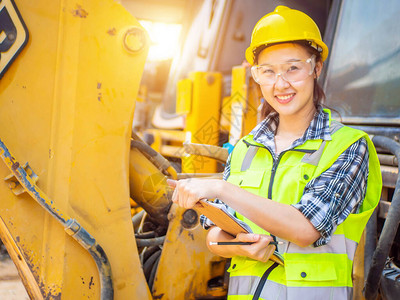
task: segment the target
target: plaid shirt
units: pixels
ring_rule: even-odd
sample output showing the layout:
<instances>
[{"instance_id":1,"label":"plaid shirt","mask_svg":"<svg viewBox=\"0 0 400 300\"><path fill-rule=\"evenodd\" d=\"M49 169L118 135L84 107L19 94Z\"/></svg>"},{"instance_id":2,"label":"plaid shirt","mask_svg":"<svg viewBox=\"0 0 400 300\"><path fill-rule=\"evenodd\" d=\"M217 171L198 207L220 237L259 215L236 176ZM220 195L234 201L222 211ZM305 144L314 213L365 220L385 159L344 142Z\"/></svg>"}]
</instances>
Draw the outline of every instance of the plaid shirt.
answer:
<instances>
[{"instance_id":1,"label":"plaid shirt","mask_svg":"<svg viewBox=\"0 0 400 300\"><path fill-rule=\"evenodd\" d=\"M307 218L320 233L321 237L314 243L315 247L327 244L330 240L333 233L338 225L342 223L350 213L356 213L365 197L368 174L368 165L369 157L366 139L362 138L354 143L340 155L330 168L317 177L307 183L300 201L292 206L298 209ZM307 140L313 140L320 139L329 141L331 138L329 127L329 115L320 108L316 113L308 128L302 137L294 141L288 149L304 144ZM272 114L267 118L258 124L251 132L255 141L262 144L269 149L275 162L278 157L275 151L274 135L279 122L279 116L276 114ZM204 228L208 228L213 225L211 221L204 216L201 216L200 220ZM230 174L230 158L229 156L224 172L223 180L226 180Z\"/></svg>"}]
</instances>

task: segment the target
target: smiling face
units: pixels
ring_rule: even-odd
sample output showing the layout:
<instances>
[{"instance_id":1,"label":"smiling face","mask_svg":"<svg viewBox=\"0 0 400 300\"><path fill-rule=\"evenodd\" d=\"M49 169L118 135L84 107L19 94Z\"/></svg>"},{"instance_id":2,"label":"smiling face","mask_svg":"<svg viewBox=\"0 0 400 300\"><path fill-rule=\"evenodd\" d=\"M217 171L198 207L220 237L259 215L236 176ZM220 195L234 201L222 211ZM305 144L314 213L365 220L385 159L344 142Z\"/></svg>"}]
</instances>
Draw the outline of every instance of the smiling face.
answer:
<instances>
[{"instance_id":1,"label":"smiling face","mask_svg":"<svg viewBox=\"0 0 400 300\"><path fill-rule=\"evenodd\" d=\"M264 85L260 85L264 98L273 109L280 114L280 118L289 117L297 117L308 118L313 115L316 109L313 102L314 80L320 74L322 67L322 62L316 62L314 71L304 79L300 81L291 82L278 75L274 84ZM270 65L274 67L273 71L278 74L288 71L287 67L293 62L304 61L310 58L311 54L305 47L295 43L284 43L273 45L266 48L259 54L257 63L260 65Z\"/></svg>"}]
</instances>

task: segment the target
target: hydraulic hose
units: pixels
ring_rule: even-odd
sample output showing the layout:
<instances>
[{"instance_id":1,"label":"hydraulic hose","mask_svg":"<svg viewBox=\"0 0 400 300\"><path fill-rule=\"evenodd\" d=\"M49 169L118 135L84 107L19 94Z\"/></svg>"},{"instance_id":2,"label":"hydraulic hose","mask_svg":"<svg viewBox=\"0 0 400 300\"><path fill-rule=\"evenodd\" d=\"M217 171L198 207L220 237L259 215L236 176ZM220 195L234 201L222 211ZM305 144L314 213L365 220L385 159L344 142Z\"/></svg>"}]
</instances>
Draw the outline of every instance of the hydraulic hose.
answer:
<instances>
[{"instance_id":1,"label":"hydraulic hose","mask_svg":"<svg viewBox=\"0 0 400 300\"><path fill-rule=\"evenodd\" d=\"M112 300L114 297L113 285L112 278L111 267L106 254L103 249L99 244L95 243L92 247L88 249L88 253L89 252L93 258L96 264L99 271L101 287L101 299L108 299Z\"/></svg>"},{"instance_id":2,"label":"hydraulic hose","mask_svg":"<svg viewBox=\"0 0 400 300\"><path fill-rule=\"evenodd\" d=\"M154 231L150 231L148 232L140 233L136 233L135 236L136 239L146 239L155 238L155 233Z\"/></svg>"},{"instance_id":3,"label":"hydraulic hose","mask_svg":"<svg viewBox=\"0 0 400 300\"><path fill-rule=\"evenodd\" d=\"M12 155L1 139L0 141L0 155L4 162L27 193L34 199L53 217L62 224L66 232L91 254L97 266L99 274L101 286L101 299L104 300L113 299L113 286L111 270L111 266L106 254L101 246L96 241L77 221L73 219L56 207L54 203L34 182L28 175L25 170Z\"/></svg>"},{"instance_id":4,"label":"hydraulic hose","mask_svg":"<svg viewBox=\"0 0 400 300\"><path fill-rule=\"evenodd\" d=\"M383 269L397 231L400 220L400 176L398 176L396 183L396 187L392 198L391 205L384 224L376 249L373 256L371 266L369 270L367 280L365 284L365 296L367 300L375 300L378 294L378 290ZM400 144L387 137L379 136L374 136L372 140L375 145L394 154L398 163L400 160ZM400 173L400 165L398 165L399 175Z\"/></svg>"},{"instance_id":5,"label":"hydraulic hose","mask_svg":"<svg viewBox=\"0 0 400 300\"><path fill-rule=\"evenodd\" d=\"M132 222L134 229L135 233L136 232L138 228L145 213L145 210L143 210L139 212L132 217Z\"/></svg>"},{"instance_id":6,"label":"hydraulic hose","mask_svg":"<svg viewBox=\"0 0 400 300\"><path fill-rule=\"evenodd\" d=\"M152 290L154 282L156 272L158 268L158 265L161 257L161 253L160 255L154 263L152 268L151 271L148 281L148 283L150 290Z\"/></svg>"},{"instance_id":7,"label":"hydraulic hose","mask_svg":"<svg viewBox=\"0 0 400 300\"><path fill-rule=\"evenodd\" d=\"M138 239L136 240L138 248L143 247L147 247L161 245L163 244L165 240L165 236L163 236L159 237L146 239Z\"/></svg>"},{"instance_id":8,"label":"hydraulic hose","mask_svg":"<svg viewBox=\"0 0 400 300\"><path fill-rule=\"evenodd\" d=\"M376 248L377 242L377 230L378 206L374 211L366 226L365 242L364 255L364 278L367 278L369 269L370 269L371 264L374 252Z\"/></svg>"},{"instance_id":9,"label":"hydraulic hose","mask_svg":"<svg viewBox=\"0 0 400 300\"><path fill-rule=\"evenodd\" d=\"M162 252L160 248L160 250L152 254L143 265L143 271L149 287L151 291L153 286L155 276L161 255Z\"/></svg>"},{"instance_id":10,"label":"hydraulic hose","mask_svg":"<svg viewBox=\"0 0 400 300\"><path fill-rule=\"evenodd\" d=\"M176 180L177 178L177 173L168 160L166 159L160 154L148 145L147 144L140 140L136 140L132 139L131 142L131 147L137 149L143 153L157 168L168 173L172 178ZM137 139L139 139L138 136Z\"/></svg>"},{"instance_id":11,"label":"hydraulic hose","mask_svg":"<svg viewBox=\"0 0 400 300\"><path fill-rule=\"evenodd\" d=\"M167 177L156 164L153 163L148 154L143 153L144 149L156 153L153 149L149 150L143 142L132 140L132 144L130 152L129 163L129 179L130 197L139 205L143 208L154 223L164 228L167 228L169 223L168 217L168 213L172 203L169 196L172 194L172 190L167 183Z\"/></svg>"}]
</instances>

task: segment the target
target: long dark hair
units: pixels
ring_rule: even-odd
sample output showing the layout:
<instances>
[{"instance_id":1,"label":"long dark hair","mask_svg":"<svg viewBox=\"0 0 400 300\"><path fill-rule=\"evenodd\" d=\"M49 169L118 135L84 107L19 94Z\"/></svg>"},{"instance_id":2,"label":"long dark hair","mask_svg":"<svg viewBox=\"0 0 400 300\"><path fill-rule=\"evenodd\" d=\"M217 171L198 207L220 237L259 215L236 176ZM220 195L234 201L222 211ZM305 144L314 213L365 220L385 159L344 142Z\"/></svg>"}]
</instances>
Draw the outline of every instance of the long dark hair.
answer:
<instances>
[{"instance_id":1,"label":"long dark hair","mask_svg":"<svg viewBox=\"0 0 400 300\"><path fill-rule=\"evenodd\" d=\"M322 88L319 84L316 77L314 80L313 98L313 102L316 109L321 106L325 98L325 94ZM316 59L316 62L322 61L321 54L315 48L311 47L309 41L291 41L291 43L297 44L304 47L310 55L315 55ZM265 118L271 113L276 111L269 105L267 101L264 101L261 111L261 116L263 120ZM277 44L271 44L267 45L263 45L259 47L254 50L254 63L257 64L259 55L264 49L268 47ZM313 71L316 72L316 70Z\"/></svg>"}]
</instances>

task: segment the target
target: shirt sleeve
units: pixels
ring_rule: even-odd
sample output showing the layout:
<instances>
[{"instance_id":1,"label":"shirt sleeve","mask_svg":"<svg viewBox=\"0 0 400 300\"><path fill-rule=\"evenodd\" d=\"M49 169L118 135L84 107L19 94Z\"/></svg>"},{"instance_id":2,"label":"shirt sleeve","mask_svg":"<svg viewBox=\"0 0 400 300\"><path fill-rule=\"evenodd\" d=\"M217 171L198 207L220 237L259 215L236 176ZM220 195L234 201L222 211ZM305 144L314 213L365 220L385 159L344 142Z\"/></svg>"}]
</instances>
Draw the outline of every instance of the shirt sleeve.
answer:
<instances>
[{"instance_id":1,"label":"shirt sleeve","mask_svg":"<svg viewBox=\"0 0 400 300\"><path fill-rule=\"evenodd\" d=\"M204 229L208 229L213 226L215 225L210 219L203 215L201 215L200 218L200 223ZM225 165L224 171L223 174L223 180L225 180L226 181L230 175L230 162L231 156L230 154ZM224 204L228 209L228 211L234 214L234 211L230 208L223 202L220 200L216 198L214 202L217 203Z\"/></svg>"},{"instance_id":2,"label":"shirt sleeve","mask_svg":"<svg viewBox=\"0 0 400 300\"><path fill-rule=\"evenodd\" d=\"M306 185L303 195L298 203L293 206L299 210L313 225L320 233L321 237L313 244L316 247L324 245L329 242L336 227L344 221L350 213L357 213L362 202L365 196L368 176L368 166L369 156L366 139L362 138L354 143L340 155L330 168L317 177L312 180Z\"/></svg>"}]
</instances>

